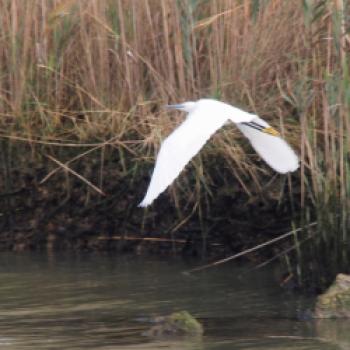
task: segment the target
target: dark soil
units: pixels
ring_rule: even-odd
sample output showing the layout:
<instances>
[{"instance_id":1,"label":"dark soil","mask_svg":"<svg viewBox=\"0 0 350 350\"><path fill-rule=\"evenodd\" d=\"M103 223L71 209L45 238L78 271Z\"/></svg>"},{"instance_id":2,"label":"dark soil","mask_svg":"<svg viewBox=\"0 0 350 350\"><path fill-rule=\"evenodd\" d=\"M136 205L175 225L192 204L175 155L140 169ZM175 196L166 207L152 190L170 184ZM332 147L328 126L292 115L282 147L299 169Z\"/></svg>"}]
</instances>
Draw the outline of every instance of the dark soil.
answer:
<instances>
[{"instance_id":1,"label":"dark soil","mask_svg":"<svg viewBox=\"0 0 350 350\"><path fill-rule=\"evenodd\" d=\"M16 150L17 160L7 161L4 155L0 178L0 249L12 251L65 249L82 250L114 250L120 252L163 254L182 254L192 256L209 256L216 257L228 255L268 240L289 230L292 217L292 213L285 176L278 176L263 190L247 195L236 179L220 170L220 179L210 188L211 196L203 190L199 202L193 199L193 193L185 198L179 185L175 186L179 189L178 202L171 195L171 189L159 197L152 207L146 210L136 207L147 187L152 164L144 164L144 170L137 166L129 166L130 172L122 171L119 158L107 157L103 160L98 156L70 165L72 169L104 191L105 195L99 194L80 179L61 168L44 183L40 183L49 172L58 166L45 157L36 155L35 161L17 157L24 152L28 152L28 144ZM273 255L282 248L280 243L278 247L266 249L262 252L264 257ZM65 153L55 154L55 158L63 162L70 159L75 155ZM195 179L187 179L186 188L195 188ZM259 260L262 256L250 254L249 259ZM266 183L270 180L267 176Z\"/></svg>"}]
</instances>

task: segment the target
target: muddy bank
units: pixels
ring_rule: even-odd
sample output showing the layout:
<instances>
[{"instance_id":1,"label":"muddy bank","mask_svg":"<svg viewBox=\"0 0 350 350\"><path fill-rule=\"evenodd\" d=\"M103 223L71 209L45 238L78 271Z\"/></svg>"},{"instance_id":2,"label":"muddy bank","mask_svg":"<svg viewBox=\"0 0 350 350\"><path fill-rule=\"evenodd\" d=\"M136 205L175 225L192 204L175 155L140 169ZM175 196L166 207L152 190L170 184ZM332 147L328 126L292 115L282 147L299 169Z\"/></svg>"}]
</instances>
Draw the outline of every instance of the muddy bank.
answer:
<instances>
[{"instance_id":1,"label":"muddy bank","mask_svg":"<svg viewBox=\"0 0 350 350\"><path fill-rule=\"evenodd\" d=\"M253 181L250 196L244 189L229 173L225 174L225 167L220 168L221 177L209 188L210 192L203 187L199 187L194 174L181 181L158 199L152 207L146 210L136 207L147 187L153 162L141 162L137 160L127 166L128 171L124 170L117 152L106 152L103 158L98 153L69 165L80 177L56 164L53 159L63 162L73 157L79 151L61 150L48 158L48 150L39 152L32 158L29 153L30 145L16 144L11 153L12 161L4 162L1 173L0 215L0 249L19 251L33 249L115 250L122 252L199 255L206 254L219 256L231 253L269 239L289 229L292 212L288 194L282 195L287 189L286 178L276 176L264 190L256 190ZM208 164L208 171L217 171L218 164ZM96 185L103 194L94 189L90 184ZM263 254L274 254L271 250ZM172 192L176 191L176 196L171 196ZM271 179L267 176L265 184ZM28 157L19 156L27 153ZM10 159L8 154L3 159ZM191 165L186 171L191 172Z\"/></svg>"}]
</instances>

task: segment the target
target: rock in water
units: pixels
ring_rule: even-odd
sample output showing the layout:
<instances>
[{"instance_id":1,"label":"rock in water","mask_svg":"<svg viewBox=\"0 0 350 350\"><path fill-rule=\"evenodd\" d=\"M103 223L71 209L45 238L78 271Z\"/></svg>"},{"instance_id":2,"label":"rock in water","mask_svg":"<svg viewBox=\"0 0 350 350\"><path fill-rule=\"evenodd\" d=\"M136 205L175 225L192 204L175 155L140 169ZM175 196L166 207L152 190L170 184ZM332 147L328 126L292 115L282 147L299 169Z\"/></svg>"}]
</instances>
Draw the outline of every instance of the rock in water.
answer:
<instances>
[{"instance_id":1,"label":"rock in water","mask_svg":"<svg viewBox=\"0 0 350 350\"><path fill-rule=\"evenodd\" d=\"M318 296L316 301L314 317L317 318L350 318L350 275L342 274L338 274L335 281L326 291L326 292Z\"/></svg>"},{"instance_id":2,"label":"rock in water","mask_svg":"<svg viewBox=\"0 0 350 350\"><path fill-rule=\"evenodd\" d=\"M144 332L144 335L152 337L182 336L198 336L202 335L203 331L203 327L189 312L185 311L181 311L179 312L175 312L167 316L157 317L155 320L156 325L150 328L148 331Z\"/></svg>"}]
</instances>

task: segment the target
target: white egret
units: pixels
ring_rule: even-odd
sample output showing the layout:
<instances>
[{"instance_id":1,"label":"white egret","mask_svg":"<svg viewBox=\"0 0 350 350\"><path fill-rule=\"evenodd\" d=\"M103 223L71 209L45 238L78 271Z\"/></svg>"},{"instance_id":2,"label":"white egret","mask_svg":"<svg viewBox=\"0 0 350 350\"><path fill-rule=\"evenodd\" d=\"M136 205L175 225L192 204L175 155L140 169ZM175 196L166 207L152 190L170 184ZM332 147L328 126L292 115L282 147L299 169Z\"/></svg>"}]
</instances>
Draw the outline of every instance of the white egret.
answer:
<instances>
[{"instance_id":1,"label":"white egret","mask_svg":"<svg viewBox=\"0 0 350 350\"><path fill-rule=\"evenodd\" d=\"M249 140L256 151L267 164L276 171L283 174L294 171L299 167L299 160L297 155L287 143L281 138L279 133L266 122L256 115L248 113L223 102L211 99L201 99L195 102L185 102L180 104L170 105L167 107L188 112L186 120L178 127L162 142L160 150L157 157L155 166L151 180L145 196L139 206L146 207L152 203L175 179L184 168L189 161L197 154L211 136L229 120L235 123L240 130Z\"/></svg>"}]
</instances>

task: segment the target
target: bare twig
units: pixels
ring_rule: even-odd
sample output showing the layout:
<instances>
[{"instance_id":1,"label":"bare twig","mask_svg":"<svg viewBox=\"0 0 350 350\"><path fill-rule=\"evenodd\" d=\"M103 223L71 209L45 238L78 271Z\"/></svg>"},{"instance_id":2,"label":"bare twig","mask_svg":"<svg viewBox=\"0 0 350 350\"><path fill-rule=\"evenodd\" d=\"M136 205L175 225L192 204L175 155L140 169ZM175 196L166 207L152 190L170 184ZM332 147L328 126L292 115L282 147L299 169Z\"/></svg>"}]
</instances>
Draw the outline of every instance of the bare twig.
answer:
<instances>
[{"instance_id":1,"label":"bare twig","mask_svg":"<svg viewBox=\"0 0 350 350\"><path fill-rule=\"evenodd\" d=\"M249 253L253 252L270 245L290 236L294 235L294 234L303 230L305 228L300 228L288 232L282 235L275 238L253 247L245 250L236 254L223 259L218 260L214 262L194 268L190 270L186 271L186 273L190 273L199 271L204 270L208 268L220 265L229 261L231 261L248 254ZM305 227L311 227L317 225L317 222L313 222L309 224Z\"/></svg>"},{"instance_id":2,"label":"bare twig","mask_svg":"<svg viewBox=\"0 0 350 350\"><path fill-rule=\"evenodd\" d=\"M88 180L81 175L76 172L70 168L66 165L59 161L53 157L49 155L46 155L47 159L48 158L54 162L59 165L64 169L75 176L81 180L90 187L94 190L100 194L104 196L106 195L103 191L96 186L94 185Z\"/></svg>"},{"instance_id":3,"label":"bare twig","mask_svg":"<svg viewBox=\"0 0 350 350\"><path fill-rule=\"evenodd\" d=\"M94 151L99 149L115 141L116 137L113 137L113 138L94 147L74 157L68 161L64 163L66 166L71 163ZM40 184L43 184L45 182L53 175L59 170L63 168L61 166L59 167L54 169L45 176L40 182ZM129 151L134 154L134 152L133 152L128 148Z\"/></svg>"}]
</instances>

